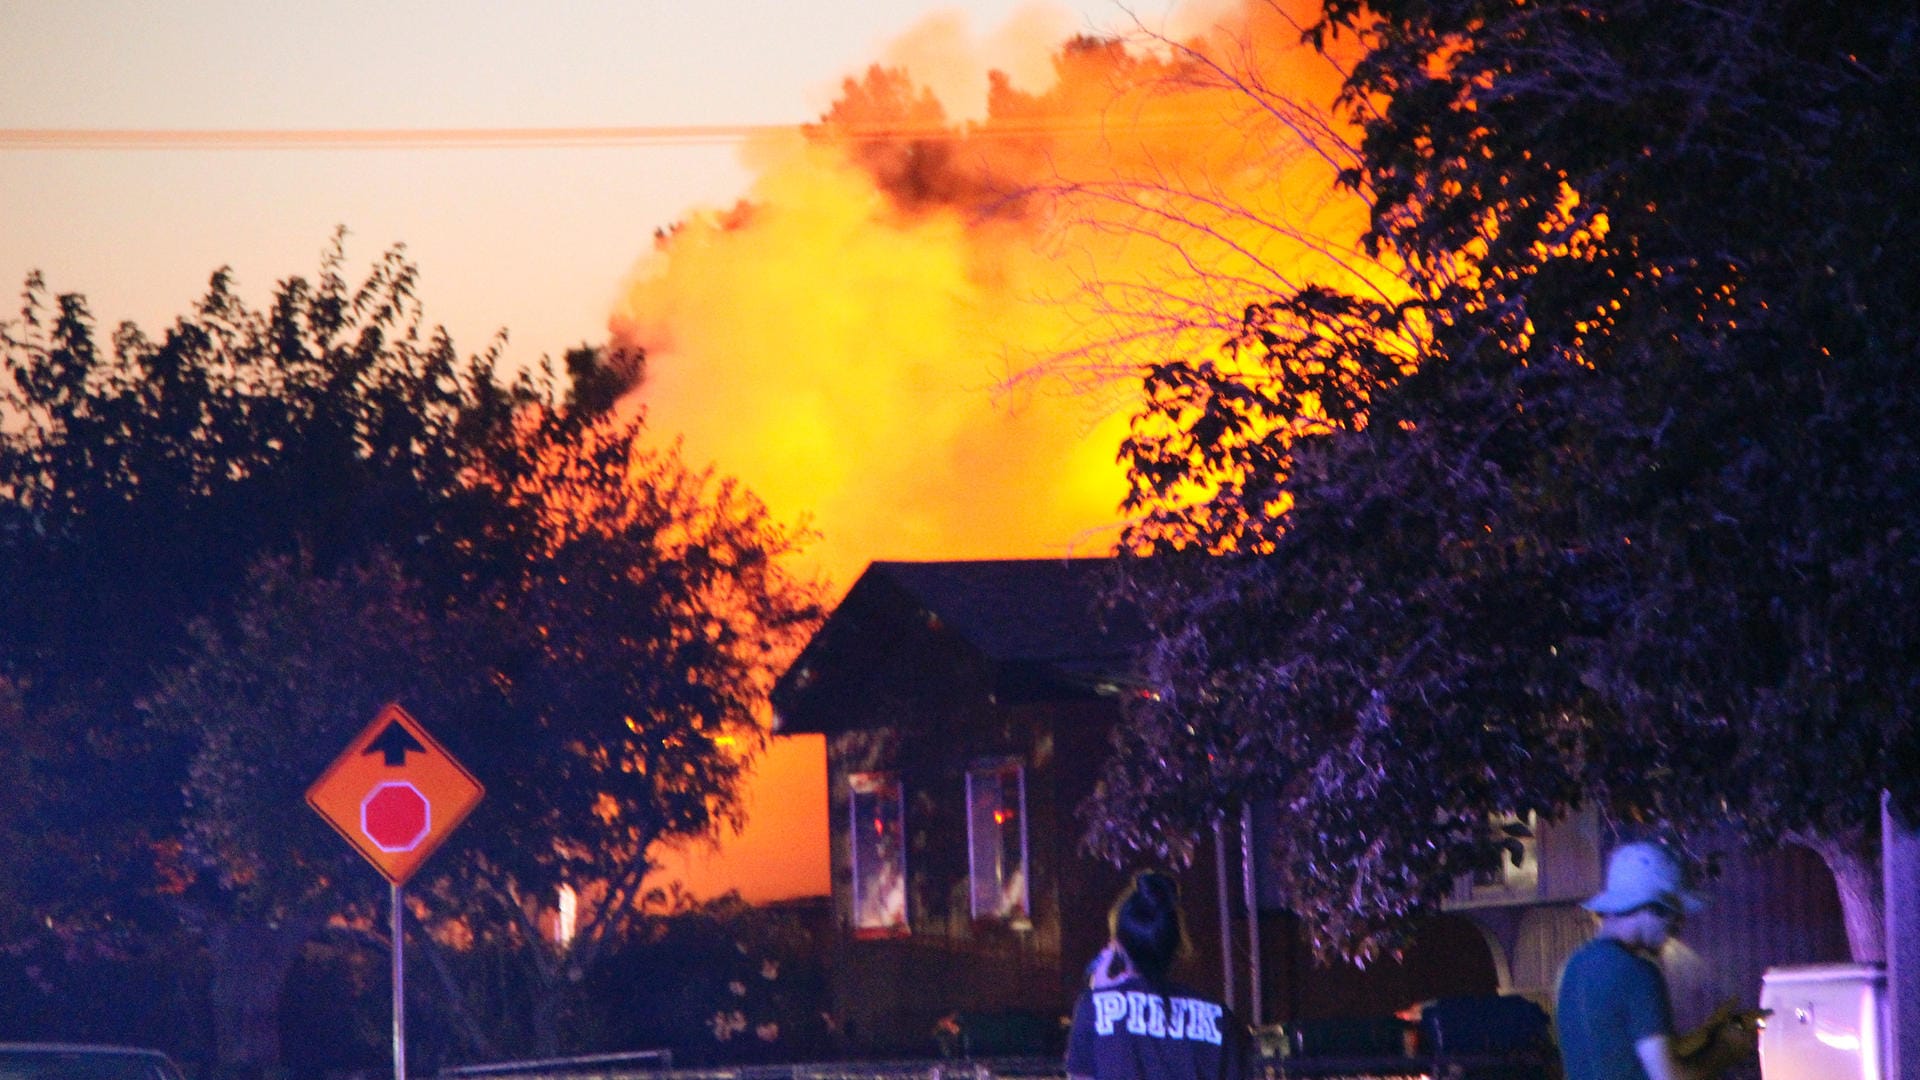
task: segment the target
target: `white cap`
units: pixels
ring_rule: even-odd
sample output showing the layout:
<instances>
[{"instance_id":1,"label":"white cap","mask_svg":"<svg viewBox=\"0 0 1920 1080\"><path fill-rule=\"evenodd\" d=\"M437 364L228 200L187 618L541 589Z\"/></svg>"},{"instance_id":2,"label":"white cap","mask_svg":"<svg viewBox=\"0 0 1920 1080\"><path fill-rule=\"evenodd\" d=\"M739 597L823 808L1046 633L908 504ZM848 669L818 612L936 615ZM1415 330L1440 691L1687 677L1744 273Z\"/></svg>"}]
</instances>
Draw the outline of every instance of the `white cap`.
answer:
<instances>
[{"instance_id":1,"label":"white cap","mask_svg":"<svg viewBox=\"0 0 1920 1080\"><path fill-rule=\"evenodd\" d=\"M1684 887L1684 876L1681 866L1669 851L1655 843L1637 842L1623 845L1613 851L1609 859L1604 890L1583 903L1586 909L1602 915L1619 915L1653 904L1660 904L1678 912L1693 912L1704 906L1704 899Z\"/></svg>"}]
</instances>

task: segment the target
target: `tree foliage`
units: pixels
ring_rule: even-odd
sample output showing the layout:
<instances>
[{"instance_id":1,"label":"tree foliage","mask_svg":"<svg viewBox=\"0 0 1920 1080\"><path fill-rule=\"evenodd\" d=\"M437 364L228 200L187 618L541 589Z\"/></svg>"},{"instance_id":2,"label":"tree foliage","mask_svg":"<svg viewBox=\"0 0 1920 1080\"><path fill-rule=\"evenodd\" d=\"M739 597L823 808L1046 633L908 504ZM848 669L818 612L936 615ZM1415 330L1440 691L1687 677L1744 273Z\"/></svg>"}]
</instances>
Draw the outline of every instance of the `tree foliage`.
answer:
<instances>
[{"instance_id":1,"label":"tree foliage","mask_svg":"<svg viewBox=\"0 0 1920 1080\"><path fill-rule=\"evenodd\" d=\"M821 615L817 593L781 569L798 536L773 524L762 503L731 481L685 466L675 449L637 449L638 421L607 421L553 442L551 432L526 439L535 466L515 485L515 495L541 505L542 548L488 615L489 670L504 688L497 716L461 741L484 774L500 778L476 817L471 839L427 894L442 911L463 913L469 930L515 947L533 966L544 995L534 1005L552 1010L592 966L636 931L655 841L708 834L740 825L737 785L762 736L766 695L781 665L798 650ZM574 936L560 943L540 923L563 886L578 899ZM536 1051L557 1050L560 1016L534 1010Z\"/></svg>"},{"instance_id":2,"label":"tree foliage","mask_svg":"<svg viewBox=\"0 0 1920 1080\"><path fill-rule=\"evenodd\" d=\"M71 925L95 924L111 909L124 924L129 907L177 885L169 866L188 742L141 724L135 708L157 669L177 659L188 621L224 611L257 557L304 553L327 570L383 545L443 594L485 576L491 555L468 538L512 532L479 524L495 511L462 475L507 441L496 437L516 408L548 394L533 377L500 378L495 351L461 360L442 331L427 331L413 291L417 271L397 249L379 260L357 288L345 280L342 242L337 236L316 278L282 281L265 312L242 303L226 270L214 274L206 294L158 340L125 323L102 348L83 295L50 295L38 275L29 276L19 319L0 324L6 377L0 388L0 584L0 672L15 680L28 721L57 752L32 763L46 795L37 812L46 832L32 850L71 872L34 875L33 905Z\"/></svg>"},{"instance_id":3,"label":"tree foliage","mask_svg":"<svg viewBox=\"0 0 1920 1080\"><path fill-rule=\"evenodd\" d=\"M330 917L369 926L379 883L302 803L301 792L384 701L403 699L488 785L488 801L422 880L417 912L442 942L504 941L557 986L625 932L652 841L722 828L738 814L733 789L759 738L755 718L773 667L817 616L817 596L780 566L799 539L735 484L684 464L676 446L647 449L642 418L615 412L620 389L641 378L643 358L581 348L567 355L568 394L545 368L504 377L497 348L462 360L442 331L425 329L412 266L396 248L349 288L338 236L316 281L283 280L265 312L243 304L222 270L203 299L156 343L128 324L101 350L83 297L52 297L31 277L20 320L6 324L0 456L0 585L10 617L0 631L1 708L19 712L33 806L19 811L46 826L24 858L80 857L78 874L46 876L14 899L55 925L99 933L147 910L149 928L197 927L232 982L233 1012L263 996L237 1060L271 1063L273 994L302 939ZM570 954L537 926L563 884L582 892L583 930Z\"/></svg>"},{"instance_id":4,"label":"tree foliage","mask_svg":"<svg viewBox=\"0 0 1920 1080\"><path fill-rule=\"evenodd\" d=\"M1394 944L1408 914L1438 902L1455 876L1498 857L1491 819L1534 812L1553 819L1590 800L1616 822L1679 829L1732 821L1756 844L1794 838L1823 852L1847 893L1870 864L1880 789L1920 810L1914 593L1920 550L1912 267L1900 240L1920 211L1911 155L1920 19L1906 9L1783 0L1714 4L1329 1L1315 39L1354 35L1361 46L1341 103L1361 129L1361 162L1342 179L1370 199L1370 248L1402 267L1412 295L1396 304L1313 286L1256 299L1226 357L1174 358L1154 368L1132 444L1138 529L1134 590L1163 630L1147 664L1159 697L1134 711L1094 812L1096 838L1111 847L1188 834L1246 796L1279 798L1291 888L1324 948L1360 955ZM1877 949L1871 911L1848 902L1856 953Z\"/></svg>"},{"instance_id":5,"label":"tree foliage","mask_svg":"<svg viewBox=\"0 0 1920 1080\"><path fill-rule=\"evenodd\" d=\"M593 965L643 923L643 887L655 841L703 835L737 821L736 787L761 734L757 716L776 663L794 649L818 613L813 593L787 580L777 564L791 540L748 494L682 464L672 451L636 451L637 422L604 420L572 432L524 432L520 445L532 461L504 497L536 501L540 535L512 576L478 596L434 603L385 555L322 578L292 559L261 563L224 632L205 620L193 623L194 646L141 706L153 723L194 736L187 817L190 863L218 873L234 905L276 924L347 914L375 923L382 904L378 878L302 804L302 792L385 700L404 700L489 788L481 807L409 887L414 912L443 946L479 949L522 965L532 1043L502 1047L495 1032L464 1024L469 1055L559 1051L567 995ZM562 887L578 898L575 932L560 941L552 924ZM455 1014L499 1012L503 1003L455 1000Z\"/></svg>"},{"instance_id":6,"label":"tree foliage","mask_svg":"<svg viewBox=\"0 0 1920 1080\"><path fill-rule=\"evenodd\" d=\"M824 1012L832 936L826 924L781 906L755 907L729 895L704 904L670 903L589 979L590 997L612 1022L607 1033L610 1048L637 1045L670 1048L676 1065L690 1066L826 1060L836 1056L830 1014Z\"/></svg>"}]
</instances>

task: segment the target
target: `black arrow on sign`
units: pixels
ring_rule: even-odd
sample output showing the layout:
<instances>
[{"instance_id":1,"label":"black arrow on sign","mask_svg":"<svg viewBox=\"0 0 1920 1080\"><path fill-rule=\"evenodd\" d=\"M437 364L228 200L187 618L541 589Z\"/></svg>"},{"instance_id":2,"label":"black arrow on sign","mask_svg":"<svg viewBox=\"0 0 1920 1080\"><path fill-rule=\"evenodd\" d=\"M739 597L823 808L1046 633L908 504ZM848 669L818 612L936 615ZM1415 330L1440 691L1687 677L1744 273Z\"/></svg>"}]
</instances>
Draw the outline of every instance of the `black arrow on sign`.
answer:
<instances>
[{"instance_id":1,"label":"black arrow on sign","mask_svg":"<svg viewBox=\"0 0 1920 1080\"><path fill-rule=\"evenodd\" d=\"M405 766L407 752L425 752L425 747L418 741L398 722L390 722L380 735L369 743L362 755L379 752L384 754L384 765L391 767Z\"/></svg>"}]
</instances>

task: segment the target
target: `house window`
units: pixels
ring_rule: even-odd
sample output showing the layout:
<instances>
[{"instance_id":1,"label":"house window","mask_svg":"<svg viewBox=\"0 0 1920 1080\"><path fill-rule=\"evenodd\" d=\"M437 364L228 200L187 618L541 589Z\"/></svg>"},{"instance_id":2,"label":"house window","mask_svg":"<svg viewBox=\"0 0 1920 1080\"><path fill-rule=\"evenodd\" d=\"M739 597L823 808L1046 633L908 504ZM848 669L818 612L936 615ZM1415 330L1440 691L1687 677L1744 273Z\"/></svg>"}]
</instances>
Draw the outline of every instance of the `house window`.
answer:
<instances>
[{"instance_id":1,"label":"house window","mask_svg":"<svg viewBox=\"0 0 1920 1080\"><path fill-rule=\"evenodd\" d=\"M974 919L1005 921L1017 928L1030 927L1029 875L1024 770L1019 764L1009 762L973 769L966 774L971 910Z\"/></svg>"},{"instance_id":2,"label":"house window","mask_svg":"<svg viewBox=\"0 0 1920 1080\"><path fill-rule=\"evenodd\" d=\"M853 926L856 933L879 935L907 933L906 876L902 790L895 773L849 773L851 817L851 857Z\"/></svg>"},{"instance_id":3,"label":"house window","mask_svg":"<svg viewBox=\"0 0 1920 1080\"><path fill-rule=\"evenodd\" d=\"M1464 907L1532 902L1539 899L1541 870L1537 820L1529 813L1524 820L1516 817L1497 817L1488 822L1492 834L1510 845L1501 851L1497 863L1479 869L1456 883L1452 906Z\"/></svg>"},{"instance_id":4,"label":"house window","mask_svg":"<svg viewBox=\"0 0 1920 1080\"><path fill-rule=\"evenodd\" d=\"M1499 862L1493 867L1475 873L1473 884L1475 890L1494 889L1518 895L1525 895L1537 889L1539 870L1537 838L1537 823L1533 814L1529 813L1525 820L1512 816L1496 819L1493 823L1495 832L1511 846L1502 851Z\"/></svg>"}]
</instances>

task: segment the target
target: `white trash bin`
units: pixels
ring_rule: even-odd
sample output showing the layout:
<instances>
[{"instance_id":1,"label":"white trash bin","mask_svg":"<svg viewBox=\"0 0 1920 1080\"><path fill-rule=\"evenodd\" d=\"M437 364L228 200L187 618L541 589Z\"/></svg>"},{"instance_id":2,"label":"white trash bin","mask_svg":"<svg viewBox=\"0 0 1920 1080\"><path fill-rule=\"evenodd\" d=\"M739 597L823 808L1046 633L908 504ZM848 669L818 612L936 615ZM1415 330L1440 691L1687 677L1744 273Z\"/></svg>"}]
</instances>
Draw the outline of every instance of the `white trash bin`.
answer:
<instances>
[{"instance_id":1,"label":"white trash bin","mask_svg":"<svg viewBox=\"0 0 1920 1080\"><path fill-rule=\"evenodd\" d=\"M1824 964L1773 967L1763 973L1760 1006L1772 1011L1758 1037L1762 1080L1883 1080L1886 1055L1886 971L1878 964Z\"/></svg>"}]
</instances>

